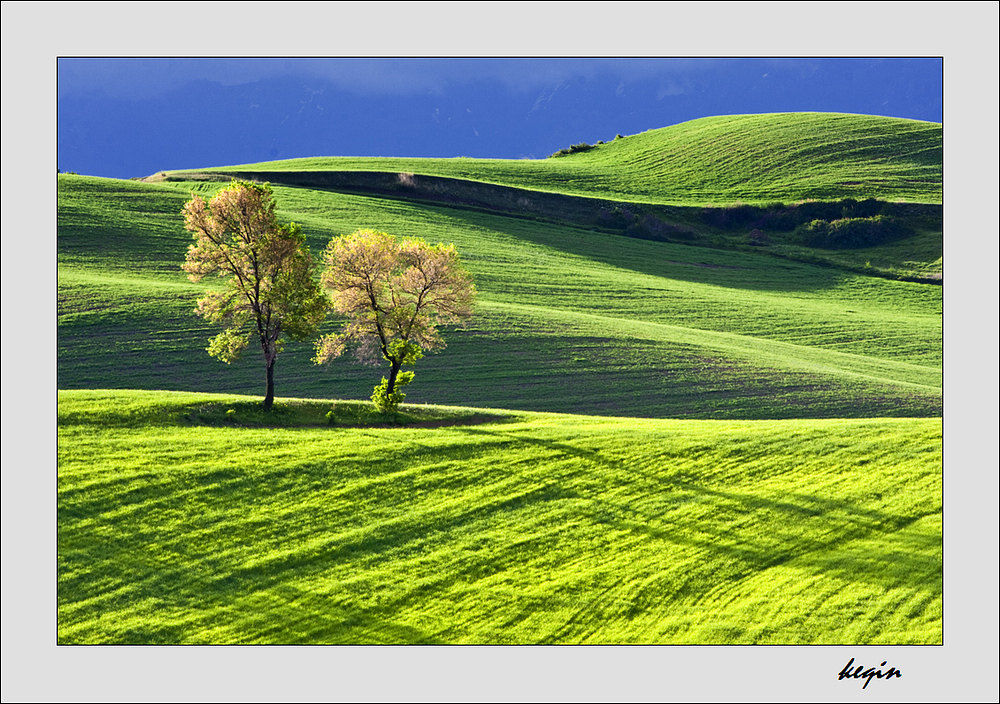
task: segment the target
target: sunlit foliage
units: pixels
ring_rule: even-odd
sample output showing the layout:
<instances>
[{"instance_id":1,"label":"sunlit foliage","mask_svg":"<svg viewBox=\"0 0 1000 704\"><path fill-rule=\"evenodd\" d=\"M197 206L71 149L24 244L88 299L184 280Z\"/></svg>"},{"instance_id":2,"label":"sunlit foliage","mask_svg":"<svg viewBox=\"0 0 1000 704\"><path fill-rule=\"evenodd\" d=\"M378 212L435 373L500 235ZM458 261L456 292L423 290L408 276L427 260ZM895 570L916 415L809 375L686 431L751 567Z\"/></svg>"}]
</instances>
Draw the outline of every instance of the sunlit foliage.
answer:
<instances>
[{"instance_id":1,"label":"sunlit foliage","mask_svg":"<svg viewBox=\"0 0 1000 704\"><path fill-rule=\"evenodd\" d=\"M226 288L208 292L198 300L197 314L210 321L221 324L226 328L209 342L208 353L228 363L236 359L253 340L259 341L266 367L266 391L264 406L269 410L274 399L273 372L276 358L283 346L283 337L304 341L312 336L325 316L325 300L312 275L314 266L300 227L294 223L279 225L270 186L234 181L207 202L196 194L183 207L185 228L194 233L195 242L189 247L183 267L191 281L199 281L206 275L215 273L227 279Z\"/></svg>"},{"instance_id":2,"label":"sunlit foliage","mask_svg":"<svg viewBox=\"0 0 1000 704\"><path fill-rule=\"evenodd\" d=\"M375 390L372 398L379 410L394 411L404 396L396 388L413 380L412 372L399 373L403 364L412 364L423 356L423 351L443 348L445 343L438 329L441 325L465 323L471 316L475 291L470 274L463 268L453 245L430 245L419 238L398 240L389 234L369 229L361 229L350 235L332 239L324 254L325 268L321 281L330 296L333 310L346 317L342 332L322 337L317 344L315 362L325 363L341 355L348 343L353 343L357 359L365 363L376 364L380 358L390 362L390 373Z\"/></svg>"}]
</instances>

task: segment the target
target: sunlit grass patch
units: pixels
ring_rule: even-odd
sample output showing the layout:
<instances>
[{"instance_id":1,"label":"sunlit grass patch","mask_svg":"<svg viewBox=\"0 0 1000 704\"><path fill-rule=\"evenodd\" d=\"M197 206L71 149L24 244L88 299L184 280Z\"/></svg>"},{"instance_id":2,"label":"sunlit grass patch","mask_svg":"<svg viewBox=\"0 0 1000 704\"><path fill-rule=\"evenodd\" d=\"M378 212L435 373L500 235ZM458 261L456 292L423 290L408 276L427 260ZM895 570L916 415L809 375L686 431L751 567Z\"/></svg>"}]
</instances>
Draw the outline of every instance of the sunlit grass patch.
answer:
<instances>
[{"instance_id":1,"label":"sunlit grass patch","mask_svg":"<svg viewBox=\"0 0 1000 704\"><path fill-rule=\"evenodd\" d=\"M707 117L618 139L563 157L537 160L314 157L216 168L211 170L384 171L457 177L531 189L618 200L701 205L868 197L941 203L942 131L939 123L875 116L822 113L777 113Z\"/></svg>"},{"instance_id":2,"label":"sunlit grass patch","mask_svg":"<svg viewBox=\"0 0 1000 704\"><path fill-rule=\"evenodd\" d=\"M239 399L185 394L60 392L59 449L59 641L66 643L887 643L941 642L940 420L676 421L456 410L453 425L377 427L245 427L184 422L196 404L242 409ZM107 423L112 402L126 416L145 419L130 426Z\"/></svg>"}]
</instances>

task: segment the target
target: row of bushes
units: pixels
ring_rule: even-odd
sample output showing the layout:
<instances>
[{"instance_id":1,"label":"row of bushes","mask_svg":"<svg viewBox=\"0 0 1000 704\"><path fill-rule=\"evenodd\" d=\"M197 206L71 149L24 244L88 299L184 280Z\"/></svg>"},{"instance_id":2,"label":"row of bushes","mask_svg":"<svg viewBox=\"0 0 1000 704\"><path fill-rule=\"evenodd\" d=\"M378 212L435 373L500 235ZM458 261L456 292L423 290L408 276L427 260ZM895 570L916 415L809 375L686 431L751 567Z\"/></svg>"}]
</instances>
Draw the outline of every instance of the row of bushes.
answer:
<instances>
[{"instance_id":1,"label":"row of bushes","mask_svg":"<svg viewBox=\"0 0 1000 704\"><path fill-rule=\"evenodd\" d=\"M700 219L706 224L724 230L752 228L774 231L789 232L806 223L816 220L831 221L848 218L869 218L885 214L889 204L875 199L867 199L860 201L845 199L840 201L830 202L807 202L795 205L788 205L777 203L764 206L739 205L720 208L703 208Z\"/></svg>"},{"instance_id":2,"label":"row of bushes","mask_svg":"<svg viewBox=\"0 0 1000 704\"><path fill-rule=\"evenodd\" d=\"M851 249L878 245L913 235L913 230L903 224L896 218L880 214L873 217L843 218L832 220L815 219L798 227L795 232L795 236L798 241L808 246L829 249Z\"/></svg>"}]
</instances>

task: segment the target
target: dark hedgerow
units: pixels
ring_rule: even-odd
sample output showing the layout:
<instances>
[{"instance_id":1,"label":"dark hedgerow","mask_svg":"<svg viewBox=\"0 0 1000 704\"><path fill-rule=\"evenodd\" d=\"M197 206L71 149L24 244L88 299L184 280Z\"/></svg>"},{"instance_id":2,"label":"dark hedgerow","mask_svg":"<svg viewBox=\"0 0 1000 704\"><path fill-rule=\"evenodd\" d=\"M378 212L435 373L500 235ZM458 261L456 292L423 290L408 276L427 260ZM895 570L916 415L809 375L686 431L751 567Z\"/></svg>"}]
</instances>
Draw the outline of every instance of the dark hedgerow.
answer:
<instances>
[{"instance_id":1,"label":"dark hedgerow","mask_svg":"<svg viewBox=\"0 0 1000 704\"><path fill-rule=\"evenodd\" d=\"M599 226L614 230L623 230L636 221L638 215L628 208L617 206L601 207L598 212L597 217L597 222Z\"/></svg>"},{"instance_id":2,"label":"dark hedgerow","mask_svg":"<svg viewBox=\"0 0 1000 704\"><path fill-rule=\"evenodd\" d=\"M791 232L799 226L816 220L833 221L844 219L870 218L886 214L887 203L871 198L860 201L849 198L837 201L808 201L794 205L775 203L762 206L755 206L740 204L723 207L707 207L702 209L701 219L705 224L724 230L730 231L751 228L781 232Z\"/></svg>"},{"instance_id":3,"label":"dark hedgerow","mask_svg":"<svg viewBox=\"0 0 1000 704\"><path fill-rule=\"evenodd\" d=\"M871 197L860 201L851 198L835 201L807 201L793 205L781 203L771 203L761 206L741 204L718 207L702 208L701 221L707 225L731 232L750 228L775 232L789 232L814 220L824 220L828 222L845 219L873 218L878 215L890 215L891 205Z\"/></svg>"},{"instance_id":4,"label":"dark hedgerow","mask_svg":"<svg viewBox=\"0 0 1000 704\"><path fill-rule=\"evenodd\" d=\"M661 241L688 241L696 238L695 233L678 225L664 221L654 215L643 214L625 229L625 234L631 237Z\"/></svg>"},{"instance_id":5,"label":"dark hedgerow","mask_svg":"<svg viewBox=\"0 0 1000 704\"><path fill-rule=\"evenodd\" d=\"M912 230L893 217L882 215L872 217L852 218L843 218L830 221L817 219L802 225L795 231L796 238L804 245L827 249L852 249L879 245L914 234Z\"/></svg>"},{"instance_id":6,"label":"dark hedgerow","mask_svg":"<svg viewBox=\"0 0 1000 704\"><path fill-rule=\"evenodd\" d=\"M598 212L596 222L599 227L619 232L629 237L643 239L661 241L689 241L697 238L696 234L690 230L677 224L665 221L654 215L633 210L626 207L616 205L611 207L602 207Z\"/></svg>"},{"instance_id":7,"label":"dark hedgerow","mask_svg":"<svg viewBox=\"0 0 1000 704\"><path fill-rule=\"evenodd\" d=\"M828 202L806 202L796 205L795 210L800 224L819 219L830 221L841 219L871 218L882 213L887 203L871 198L860 201L849 198L838 201Z\"/></svg>"}]
</instances>

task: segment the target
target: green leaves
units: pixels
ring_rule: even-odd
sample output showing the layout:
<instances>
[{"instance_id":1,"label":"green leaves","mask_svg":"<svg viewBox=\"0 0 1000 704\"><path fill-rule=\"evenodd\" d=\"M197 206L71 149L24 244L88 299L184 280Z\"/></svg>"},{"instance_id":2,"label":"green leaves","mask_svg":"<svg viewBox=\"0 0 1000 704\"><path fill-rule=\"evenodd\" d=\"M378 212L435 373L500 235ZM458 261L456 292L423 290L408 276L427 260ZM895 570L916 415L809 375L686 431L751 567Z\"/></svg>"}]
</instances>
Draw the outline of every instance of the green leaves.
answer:
<instances>
[{"instance_id":1,"label":"green leaves","mask_svg":"<svg viewBox=\"0 0 1000 704\"><path fill-rule=\"evenodd\" d=\"M419 346L411 342L399 339L394 339L388 346L388 355L390 359L398 360L400 364L405 365L413 364L424 356L423 352Z\"/></svg>"},{"instance_id":2,"label":"green leaves","mask_svg":"<svg viewBox=\"0 0 1000 704\"><path fill-rule=\"evenodd\" d=\"M397 374L393 389L389 389L389 379L383 377L380 384L375 386L371 399L377 410L383 413L395 413L407 395L400 390L414 380L415 373L411 371L404 371Z\"/></svg>"},{"instance_id":3,"label":"green leaves","mask_svg":"<svg viewBox=\"0 0 1000 704\"><path fill-rule=\"evenodd\" d=\"M211 339L207 350L211 356L215 357L228 364L238 359L244 349L248 346L250 339L250 334L232 328L228 328L221 333Z\"/></svg>"}]
</instances>

